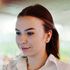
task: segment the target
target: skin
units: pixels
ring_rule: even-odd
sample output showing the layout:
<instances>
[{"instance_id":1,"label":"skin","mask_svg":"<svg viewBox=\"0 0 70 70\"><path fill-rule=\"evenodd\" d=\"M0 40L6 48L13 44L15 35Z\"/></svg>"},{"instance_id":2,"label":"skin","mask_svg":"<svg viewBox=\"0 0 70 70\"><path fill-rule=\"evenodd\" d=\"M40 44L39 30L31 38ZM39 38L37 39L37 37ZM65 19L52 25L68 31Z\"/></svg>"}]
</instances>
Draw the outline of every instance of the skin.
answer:
<instances>
[{"instance_id":1,"label":"skin","mask_svg":"<svg viewBox=\"0 0 70 70\"><path fill-rule=\"evenodd\" d=\"M46 42L47 44L50 40L52 35L52 32L50 31L47 33L45 33L43 25L44 23L41 19L31 16L22 16L24 17L20 17L17 19L16 28L16 41L18 45L18 46L22 51L24 54L24 55L28 57L28 62L29 66L28 69L31 70L38 69L43 66L47 58L47 54L45 49L46 47Z\"/></svg>"}]
</instances>

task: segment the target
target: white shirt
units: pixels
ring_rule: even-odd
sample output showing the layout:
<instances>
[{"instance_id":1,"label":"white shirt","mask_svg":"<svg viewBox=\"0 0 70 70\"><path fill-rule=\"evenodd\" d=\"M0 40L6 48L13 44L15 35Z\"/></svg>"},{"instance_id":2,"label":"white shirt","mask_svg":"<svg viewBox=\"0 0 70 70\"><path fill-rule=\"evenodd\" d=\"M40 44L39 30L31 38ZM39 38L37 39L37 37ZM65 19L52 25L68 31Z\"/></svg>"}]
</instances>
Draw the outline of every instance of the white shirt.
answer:
<instances>
[{"instance_id":1,"label":"white shirt","mask_svg":"<svg viewBox=\"0 0 70 70\"><path fill-rule=\"evenodd\" d=\"M67 64L61 61L56 58L51 54L50 55L46 61L44 65L45 66L43 66L38 70L70 70L70 64ZM17 59L18 60L11 61L9 65L3 67L3 70L27 70L27 67L26 58L23 58L21 57Z\"/></svg>"},{"instance_id":2,"label":"white shirt","mask_svg":"<svg viewBox=\"0 0 70 70\"><path fill-rule=\"evenodd\" d=\"M61 61L56 58L51 54L50 55L46 61L45 65L38 70L70 70L70 64L67 64Z\"/></svg>"}]
</instances>

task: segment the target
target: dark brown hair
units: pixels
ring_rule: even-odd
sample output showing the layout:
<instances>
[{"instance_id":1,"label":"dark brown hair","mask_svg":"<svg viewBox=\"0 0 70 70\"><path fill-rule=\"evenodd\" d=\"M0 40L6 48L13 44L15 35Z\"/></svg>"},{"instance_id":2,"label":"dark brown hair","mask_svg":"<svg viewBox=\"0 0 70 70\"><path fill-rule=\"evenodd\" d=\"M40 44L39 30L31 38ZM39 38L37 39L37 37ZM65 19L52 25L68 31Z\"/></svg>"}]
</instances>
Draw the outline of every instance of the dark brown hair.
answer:
<instances>
[{"instance_id":1,"label":"dark brown hair","mask_svg":"<svg viewBox=\"0 0 70 70\"><path fill-rule=\"evenodd\" d=\"M59 59L59 35L54 25L53 19L51 14L48 10L48 9L39 4L35 4L37 5L29 6L25 8L18 14L18 18L22 16L22 17L25 16L33 16L38 18L44 21L46 23L43 24L45 32L50 31L48 30L52 30L52 36L50 41L47 45L46 43L46 51L49 57L50 54L52 54L57 58Z\"/></svg>"}]
</instances>

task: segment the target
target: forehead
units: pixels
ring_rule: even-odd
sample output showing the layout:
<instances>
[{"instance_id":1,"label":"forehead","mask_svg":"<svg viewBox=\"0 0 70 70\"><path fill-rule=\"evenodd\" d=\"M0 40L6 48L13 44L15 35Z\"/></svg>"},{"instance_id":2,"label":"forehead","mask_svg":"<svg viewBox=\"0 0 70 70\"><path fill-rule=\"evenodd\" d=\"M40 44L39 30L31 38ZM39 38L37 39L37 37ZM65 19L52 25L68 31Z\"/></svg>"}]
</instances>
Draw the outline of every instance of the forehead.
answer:
<instances>
[{"instance_id":1,"label":"forehead","mask_svg":"<svg viewBox=\"0 0 70 70\"><path fill-rule=\"evenodd\" d=\"M34 27L32 28L37 28L41 27L39 28L43 27L43 23L44 23L41 19L31 16L22 16L24 17L19 17L17 20L16 24L16 28L21 29L19 28L24 29L31 27L30 28Z\"/></svg>"}]
</instances>

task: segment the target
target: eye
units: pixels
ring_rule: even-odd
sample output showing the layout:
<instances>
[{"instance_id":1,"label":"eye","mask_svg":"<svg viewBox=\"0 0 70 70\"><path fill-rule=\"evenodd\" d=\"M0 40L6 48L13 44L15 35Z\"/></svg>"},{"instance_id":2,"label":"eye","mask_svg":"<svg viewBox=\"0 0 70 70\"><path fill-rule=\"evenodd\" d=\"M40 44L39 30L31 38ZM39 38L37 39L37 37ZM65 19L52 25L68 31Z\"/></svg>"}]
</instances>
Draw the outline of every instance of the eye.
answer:
<instances>
[{"instance_id":1,"label":"eye","mask_svg":"<svg viewBox=\"0 0 70 70\"><path fill-rule=\"evenodd\" d=\"M28 35L30 36L34 34L34 32L27 32L27 36Z\"/></svg>"},{"instance_id":2,"label":"eye","mask_svg":"<svg viewBox=\"0 0 70 70\"><path fill-rule=\"evenodd\" d=\"M16 32L16 35L21 35L21 32Z\"/></svg>"}]
</instances>

